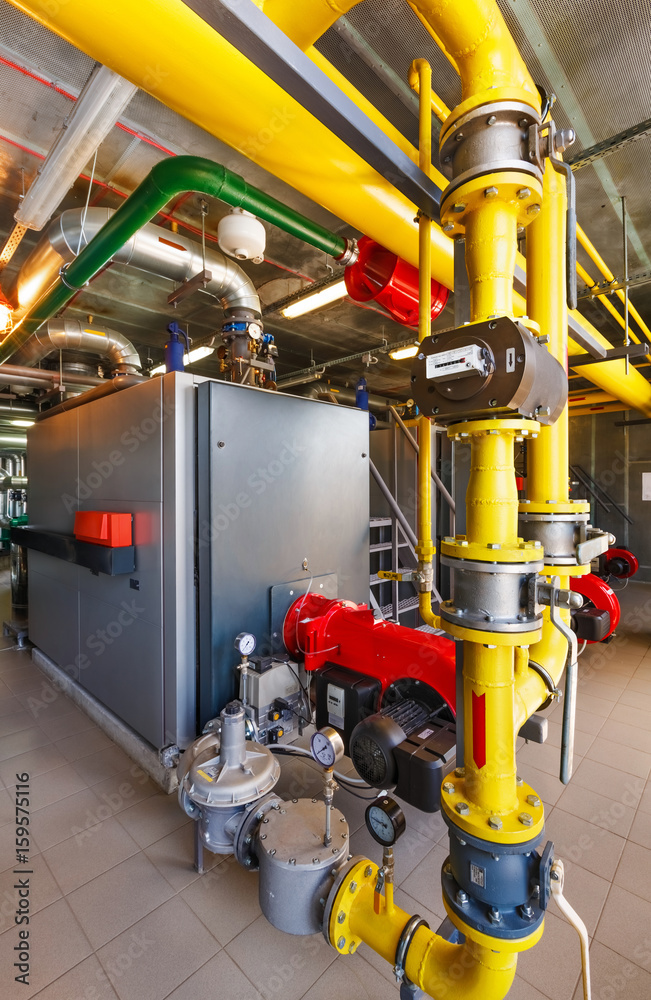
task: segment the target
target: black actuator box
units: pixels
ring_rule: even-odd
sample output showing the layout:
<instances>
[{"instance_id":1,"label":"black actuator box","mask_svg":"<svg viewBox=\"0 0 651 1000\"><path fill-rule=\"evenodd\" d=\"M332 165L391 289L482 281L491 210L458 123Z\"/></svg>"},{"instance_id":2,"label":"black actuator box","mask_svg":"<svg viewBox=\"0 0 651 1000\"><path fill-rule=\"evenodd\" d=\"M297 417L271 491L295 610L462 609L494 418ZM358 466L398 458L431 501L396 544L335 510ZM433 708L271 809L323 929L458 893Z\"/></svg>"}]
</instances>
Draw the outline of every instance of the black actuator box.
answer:
<instances>
[{"instance_id":1,"label":"black actuator box","mask_svg":"<svg viewBox=\"0 0 651 1000\"><path fill-rule=\"evenodd\" d=\"M324 668L316 672L316 725L318 729L328 725L338 730L344 741L345 753L348 754L350 737L353 730L359 722L377 711L381 689L381 683L377 678L344 668L328 662Z\"/></svg>"},{"instance_id":2,"label":"black actuator box","mask_svg":"<svg viewBox=\"0 0 651 1000\"><path fill-rule=\"evenodd\" d=\"M445 724L441 727L434 722L422 726L403 741L393 751L398 770L398 780L395 790L395 794L424 812L435 812L440 808L441 786L444 779L456 765L456 729L453 723Z\"/></svg>"}]
</instances>

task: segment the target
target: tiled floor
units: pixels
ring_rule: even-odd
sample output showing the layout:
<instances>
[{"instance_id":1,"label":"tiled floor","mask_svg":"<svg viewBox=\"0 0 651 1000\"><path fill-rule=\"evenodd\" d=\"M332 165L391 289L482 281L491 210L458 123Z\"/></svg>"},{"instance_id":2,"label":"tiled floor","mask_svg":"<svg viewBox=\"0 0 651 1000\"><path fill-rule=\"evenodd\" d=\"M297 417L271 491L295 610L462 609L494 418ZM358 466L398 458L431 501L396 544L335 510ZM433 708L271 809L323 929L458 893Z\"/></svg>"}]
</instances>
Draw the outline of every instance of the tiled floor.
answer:
<instances>
[{"instance_id":1,"label":"tiled floor","mask_svg":"<svg viewBox=\"0 0 651 1000\"><path fill-rule=\"evenodd\" d=\"M46 680L23 651L0 649L0 982L11 998L62 1000L329 1000L334 995L355 1000L397 998L390 967L364 947L353 957L338 958L321 937L293 938L274 930L259 913L256 876L241 869L232 859L206 855L212 868L201 878L192 869L192 826L172 796L164 796L112 742ZM623 627L612 645L588 647L582 656L575 775L567 789L558 782L560 709L551 711L548 744L520 748L520 771L547 803L548 833L566 863L566 895L586 922L592 939L594 1000L649 1000L651 989L651 587L631 584L622 595ZM435 928L444 916L438 884L447 841L442 819L406 808L409 829L397 847L397 902L407 911L421 913ZM541 944L520 958L511 1000L574 1000L581 997L578 939L552 904ZM30 986L13 983L16 896L14 867L13 788L17 771L30 773L32 808L32 972ZM350 820L352 850L378 859L379 850L362 825L365 803L341 791L337 803ZM280 789L288 796L316 793L321 783L308 763L285 761Z\"/></svg>"}]
</instances>

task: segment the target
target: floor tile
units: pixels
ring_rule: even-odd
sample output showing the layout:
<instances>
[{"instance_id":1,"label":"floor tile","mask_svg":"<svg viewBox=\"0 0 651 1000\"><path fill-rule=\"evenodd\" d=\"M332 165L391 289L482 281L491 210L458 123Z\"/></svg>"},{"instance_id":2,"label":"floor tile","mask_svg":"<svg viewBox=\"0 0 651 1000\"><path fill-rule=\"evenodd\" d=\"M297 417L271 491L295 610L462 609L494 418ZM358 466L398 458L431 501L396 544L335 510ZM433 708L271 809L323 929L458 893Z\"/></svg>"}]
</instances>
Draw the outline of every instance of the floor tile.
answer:
<instances>
[{"instance_id":1,"label":"floor tile","mask_svg":"<svg viewBox=\"0 0 651 1000\"><path fill-rule=\"evenodd\" d=\"M647 731L636 726L609 718L604 724L601 731L600 736L607 740L614 742L626 747L630 747L649 754L651 753L651 731Z\"/></svg>"},{"instance_id":2,"label":"floor tile","mask_svg":"<svg viewBox=\"0 0 651 1000\"><path fill-rule=\"evenodd\" d=\"M565 786L560 781L558 775L558 768L555 774L549 774L534 767L527 763L518 768L520 775L535 791L539 795L546 806L553 806L564 791Z\"/></svg>"},{"instance_id":3,"label":"floor tile","mask_svg":"<svg viewBox=\"0 0 651 1000\"><path fill-rule=\"evenodd\" d=\"M121 750L111 743L111 746L73 761L73 767L84 780L89 785L102 781L126 770L133 765L133 761Z\"/></svg>"},{"instance_id":4,"label":"floor tile","mask_svg":"<svg viewBox=\"0 0 651 1000\"><path fill-rule=\"evenodd\" d=\"M335 997L353 997L357 1000L396 1000L396 986L378 973L358 956L351 956L337 959L304 995L303 1000L331 1000Z\"/></svg>"},{"instance_id":5,"label":"floor tile","mask_svg":"<svg viewBox=\"0 0 651 1000\"><path fill-rule=\"evenodd\" d=\"M609 881L578 865L568 866L565 877L564 892L566 897L585 923L590 936L594 935L595 931L611 886ZM559 915L555 905L551 904L551 912ZM576 941L578 949L578 936Z\"/></svg>"},{"instance_id":6,"label":"floor tile","mask_svg":"<svg viewBox=\"0 0 651 1000\"><path fill-rule=\"evenodd\" d=\"M20 731L34 727L34 720L31 714L23 710L15 711L10 714L0 715L0 738L7 736ZM19 708L22 707L16 699L7 699L15 701Z\"/></svg>"},{"instance_id":7,"label":"floor tile","mask_svg":"<svg viewBox=\"0 0 651 1000\"><path fill-rule=\"evenodd\" d=\"M112 746L111 740L99 728L95 728L56 741L55 745L69 762L94 754L98 751Z\"/></svg>"},{"instance_id":8,"label":"floor tile","mask_svg":"<svg viewBox=\"0 0 651 1000\"><path fill-rule=\"evenodd\" d=\"M418 902L437 914L442 920L445 916L441 892L441 869L449 853L446 845L436 845L401 883L401 888Z\"/></svg>"},{"instance_id":9,"label":"floor tile","mask_svg":"<svg viewBox=\"0 0 651 1000\"><path fill-rule=\"evenodd\" d=\"M186 824L145 849L146 855L177 892L197 879L205 877L199 875L194 868L194 824ZM224 861L224 855L215 855L204 849L204 866L207 870Z\"/></svg>"},{"instance_id":10,"label":"floor tile","mask_svg":"<svg viewBox=\"0 0 651 1000\"><path fill-rule=\"evenodd\" d=\"M51 716L44 712L39 719L39 725L52 741L57 741L95 727L93 721L83 712L76 708L69 712L59 716Z\"/></svg>"},{"instance_id":11,"label":"floor tile","mask_svg":"<svg viewBox=\"0 0 651 1000\"><path fill-rule=\"evenodd\" d=\"M651 900L651 849L629 841L625 846L614 880L615 884L647 900Z\"/></svg>"},{"instance_id":12,"label":"floor tile","mask_svg":"<svg viewBox=\"0 0 651 1000\"><path fill-rule=\"evenodd\" d=\"M600 794L571 780L568 786L558 800L557 807L567 813L571 813L624 838L627 836L635 815L635 808L624 804L624 795L614 799L608 796Z\"/></svg>"},{"instance_id":13,"label":"floor tile","mask_svg":"<svg viewBox=\"0 0 651 1000\"><path fill-rule=\"evenodd\" d=\"M517 969L520 977L534 986L543 988L546 996L553 1000L567 1000L572 996L580 971L580 953L578 936L569 928L565 920L548 911L545 920L544 932L540 941L534 948L524 952L519 956Z\"/></svg>"},{"instance_id":14,"label":"floor tile","mask_svg":"<svg viewBox=\"0 0 651 1000\"><path fill-rule=\"evenodd\" d=\"M168 996L165 1000L218 1000L255 1000L263 1000L262 996L227 954L222 951L204 965ZM219 984L219 992L216 994L216 984Z\"/></svg>"},{"instance_id":15,"label":"floor tile","mask_svg":"<svg viewBox=\"0 0 651 1000\"><path fill-rule=\"evenodd\" d=\"M608 896L595 936L598 941L625 958L651 973L651 903L617 885L613 885Z\"/></svg>"},{"instance_id":16,"label":"floor tile","mask_svg":"<svg viewBox=\"0 0 651 1000\"><path fill-rule=\"evenodd\" d=\"M508 996L508 1000L547 1000L544 994L540 992L520 976L516 973L514 981Z\"/></svg>"},{"instance_id":17,"label":"floor tile","mask_svg":"<svg viewBox=\"0 0 651 1000\"><path fill-rule=\"evenodd\" d=\"M43 774L34 775L30 777L30 797L32 810L37 811L53 803L85 789L86 784L69 764L63 764ZM14 787L12 782L10 789Z\"/></svg>"},{"instance_id":18,"label":"floor tile","mask_svg":"<svg viewBox=\"0 0 651 1000\"><path fill-rule=\"evenodd\" d=\"M299 1000L321 976L325 970L336 959L336 953L325 941L321 934L307 937L295 937L285 934L271 926L262 915L261 916L227 945L225 950L240 968L246 967L248 977L266 1000L281 996L285 1000Z\"/></svg>"},{"instance_id":19,"label":"floor tile","mask_svg":"<svg viewBox=\"0 0 651 1000\"><path fill-rule=\"evenodd\" d=\"M138 852L138 846L115 819L109 819L104 822L47 850L44 854L46 861L63 892L67 893L72 891Z\"/></svg>"},{"instance_id":20,"label":"floor tile","mask_svg":"<svg viewBox=\"0 0 651 1000\"><path fill-rule=\"evenodd\" d=\"M643 778L632 775L628 775L619 770L586 758L575 769L570 784L581 786L609 797L615 801L620 801L626 806L634 808L638 805L646 784Z\"/></svg>"},{"instance_id":21,"label":"floor tile","mask_svg":"<svg viewBox=\"0 0 651 1000\"><path fill-rule=\"evenodd\" d=\"M647 782L638 807L639 811L651 815L651 783Z\"/></svg>"},{"instance_id":22,"label":"floor tile","mask_svg":"<svg viewBox=\"0 0 651 1000\"><path fill-rule=\"evenodd\" d=\"M605 739L601 736L597 736L586 754L586 758L605 764L610 767L647 779L651 770L651 754L646 753Z\"/></svg>"},{"instance_id":23,"label":"floor tile","mask_svg":"<svg viewBox=\"0 0 651 1000\"><path fill-rule=\"evenodd\" d=\"M219 945L182 900L173 898L160 906L99 950L97 956L120 1000L161 1000L201 967L219 950Z\"/></svg>"},{"instance_id":24,"label":"floor tile","mask_svg":"<svg viewBox=\"0 0 651 1000\"><path fill-rule=\"evenodd\" d=\"M101 875L68 894L67 901L94 949L98 949L170 898L174 893L171 887L143 853L138 853L113 867Z\"/></svg>"},{"instance_id":25,"label":"floor tile","mask_svg":"<svg viewBox=\"0 0 651 1000\"><path fill-rule=\"evenodd\" d=\"M568 879L574 863L609 881L613 878L625 844L624 839L581 818L569 814L555 807L548 816L546 827L546 837L555 843L555 854L565 862Z\"/></svg>"},{"instance_id":26,"label":"floor tile","mask_svg":"<svg viewBox=\"0 0 651 1000\"><path fill-rule=\"evenodd\" d=\"M651 714L651 682L649 686L649 693L635 689L631 686L635 681L631 681L626 689L621 694L618 700L619 706L629 706L632 708L646 712Z\"/></svg>"},{"instance_id":27,"label":"floor tile","mask_svg":"<svg viewBox=\"0 0 651 1000\"><path fill-rule=\"evenodd\" d=\"M594 1000L613 1000L620 997L624 1000L647 1000L651 995L651 976L637 965L624 958L597 941L593 941L590 950L592 994ZM584 994L581 980L576 989L573 1000L583 1000Z\"/></svg>"},{"instance_id":28,"label":"floor tile","mask_svg":"<svg viewBox=\"0 0 651 1000\"><path fill-rule=\"evenodd\" d=\"M30 661L24 660L24 666L17 667L3 671L1 675L2 681L10 691L15 694L36 691L42 686L44 676L41 671L32 665Z\"/></svg>"},{"instance_id":29,"label":"floor tile","mask_svg":"<svg viewBox=\"0 0 651 1000\"><path fill-rule=\"evenodd\" d=\"M115 814L153 795L162 793L161 791L138 765L134 763L128 769L92 785L92 790L101 802L105 802Z\"/></svg>"},{"instance_id":30,"label":"floor tile","mask_svg":"<svg viewBox=\"0 0 651 1000\"><path fill-rule=\"evenodd\" d=\"M6 761L26 754L33 750L46 746L50 746L51 742L48 736L38 727L28 728L0 738L0 761Z\"/></svg>"},{"instance_id":31,"label":"floor tile","mask_svg":"<svg viewBox=\"0 0 651 1000\"><path fill-rule=\"evenodd\" d=\"M192 823L180 808L176 794L168 795L160 792L123 810L117 814L119 821L141 847L146 847L161 839L182 825L188 825Z\"/></svg>"},{"instance_id":32,"label":"floor tile","mask_svg":"<svg viewBox=\"0 0 651 1000\"><path fill-rule=\"evenodd\" d=\"M20 984L20 996L26 998L32 997L51 982L67 972L90 955L93 950L65 900L61 899L31 916L29 928L30 956L30 974L29 985ZM0 969L11 969L15 960L13 949L16 944L16 929L12 928L0 936Z\"/></svg>"},{"instance_id":33,"label":"floor tile","mask_svg":"<svg viewBox=\"0 0 651 1000\"><path fill-rule=\"evenodd\" d=\"M36 811L32 815L32 831L39 848L43 851L71 837L76 836L96 825L99 821L97 814L99 801L90 789L85 789Z\"/></svg>"},{"instance_id":34,"label":"floor tile","mask_svg":"<svg viewBox=\"0 0 651 1000\"><path fill-rule=\"evenodd\" d=\"M23 711L24 707L23 704L16 695L10 693L5 697L0 697L0 718Z\"/></svg>"},{"instance_id":35,"label":"floor tile","mask_svg":"<svg viewBox=\"0 0 651 1000\"><path fill-rule=\"evenodd\" d=\"M651 849L651 816L643 810L639 810L634 820L628 835L630 841L645 847Z\"/></svg>"},{"instance_id":36,"label":"floor tile","mask_svg":"<svg viewBox=\"0 0 651 1000\"><path fill-rule=\"evenodd\" d=\"M629 680L626 690L626 693L633 696L636 694L643 694L646 698L651 697L651 679L647 679L635 676Z\"/></svg>"},{"instance_id":37,"label":"floor tile","mask_svg":"<svg viewBox=\"0 0 651 1000\"><path fill-rule=\"evenodd\" d=\"M93 954L35 995L38 1000L117 1000L117 996L108 981L106 974L95 956Z\"/></svg>"},{"instance_id":38,"label":"floor tile","mask_svg":"<svg viewBox=\"0 0 651 1000\"><path fill-rule=\"evenodd\" d=\"M205 925L221 945L226 945L243 930L260 916L258 876L241 868L231 854L217 865L195 880L180 893L181 897ZM229 900L228 908L221 905L224 898Z\"/></svg>"}]
</instances>

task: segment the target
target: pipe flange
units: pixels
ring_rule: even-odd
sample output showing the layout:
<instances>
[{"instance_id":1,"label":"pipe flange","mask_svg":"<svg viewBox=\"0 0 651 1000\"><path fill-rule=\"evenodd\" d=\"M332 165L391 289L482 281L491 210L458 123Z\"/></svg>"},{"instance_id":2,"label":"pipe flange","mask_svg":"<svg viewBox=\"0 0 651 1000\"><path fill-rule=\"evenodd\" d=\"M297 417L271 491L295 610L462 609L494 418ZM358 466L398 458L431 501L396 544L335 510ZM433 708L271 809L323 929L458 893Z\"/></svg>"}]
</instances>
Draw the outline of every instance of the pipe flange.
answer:
<instances>
[{"instance_id":1,"label":"pipe flange","mask_svg":"<svg viewBox=\"0 0 651 1000\"><path fill-rule=\"evenodd\" d=\"M440 211L441 224L444 232L451 237L465 233L465 219L469 214L480 211L490 199L500 200L514 207L515 218L518 226L526 226L535 219L540 211L542 196L542 184L537 173L529 171L525 162L506 161L489 172L468 171L454 180L443 192Z\"/></svg>"},{"instance_id":2,"label":"pipe flange","mask_svg":"<svg viewBox=\"0 0 651 1000\"><path fill-rule=\"evenodd\" d=\"M258 857L255 851L256 842L255 831L266 815L271 810L281 809L284 800L272 792L265 797L252 805L245 815L238 829L234 839L233 852L239 864L251 871L257 871L259 867Z\"/></svg>"},{"instance_id":3,"label":"pipe flange","mask_svg":"<svg viewBox=\"0 0 651 1000\"><path fill-rule=\"evenodd\" d=\"M348 891L354 885L353 893L357 890L359 879L357 883L351 876L359 871L363 874L365 879L374 881L377 877L378 866L361 855L355 855L343 864L335 874L332 886L325 902L322 930L326 942L336 948L336 923L331 936L331 926L334 906L344 885L348 880ZM366 871L370 871L370 876L365 875Z\"/></svg>"},{"instance_id":4,"label":"pipe flange","mask_svg":"<svg viewBox=\"0 0 651 1000\"><path fill-rule=\"evenodd\" d=\"M445 602L440 605L439 612L441 619L452 625L460 626L464 629L481 633L494 633L502 635L518 635L525 633L539 632L542 627L542 615L519 615L515 618L504 617L497 620L482 610L476 611L463 608L458 608L450 602ZM479 638L474 641L484 641ZM530 641L536 641L537 637Z\"/></svg>"},{"instance_id":5,"label":"pipe flange","mask_svg":"<svg viewBox=\"0 0 651 1000\"><path fill-rule=\"evenodd\" d=\"M488 173L505 169L535 171L542 181L541 165L535 152L533 158L529 155L534 147L530 141L530 129L539 124L540 119L531 106L517 101L501 101L473 109L452 122L450 126L442 131L439 144L441 168L445 176L455 180L462 175L476 176L480 173Z\"/></svg>"},{"instance_id":6,"label":"pipe flange","mask_svg":"<svg viewBox=\"0 0 651 1000\"><path fill-rule=\"evenodd\" d=\"M338 257L334 258L339 265L344 266L355 264L359 257L359 246L357 240L346 238L346 247L343 253Z\"/></svg>"},{"instance_id":7,"label":"pipe flange","mask_svg":"<svg viewBox=\"0 0 651 1000\"><path fill-rule=\"evenodd\" d=\"M398 983L402 982L405 978L405 964L408 951L415 934L419 928L424 927L430 930L430 925L426 920L415 914L408 922L404 928L400 936L397 947L394 965L394 974Z\"/></svg>"}]
</instances>

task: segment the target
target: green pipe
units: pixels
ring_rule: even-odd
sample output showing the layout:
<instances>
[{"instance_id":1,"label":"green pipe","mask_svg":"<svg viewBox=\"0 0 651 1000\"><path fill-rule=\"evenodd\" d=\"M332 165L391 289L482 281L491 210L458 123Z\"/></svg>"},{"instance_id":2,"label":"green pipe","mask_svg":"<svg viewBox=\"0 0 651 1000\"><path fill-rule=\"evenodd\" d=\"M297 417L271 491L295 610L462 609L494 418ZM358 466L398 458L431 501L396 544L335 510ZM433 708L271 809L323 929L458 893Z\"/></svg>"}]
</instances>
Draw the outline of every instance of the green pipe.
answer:
<instances>
[{"instance_id":1,"label":"green pipe","mask_svg":"<svg viewBox=\"0 0 651 1000\"><path fill-rule=\"evenodd\" d=\"M234 207L240 207L269 223L336 258L342 257L350 247L350 241L317 224L246 182L242 177L207 159L193 156L176 156L159 162L77 257L67 265L63 275L52 288L39 299L9 336L0 345L0 364L13 355L41 325L66 306L75 293L96 275L137 231L153 219L171 199L190 190L220 199Z\"/></svg>"}]
</instances>

